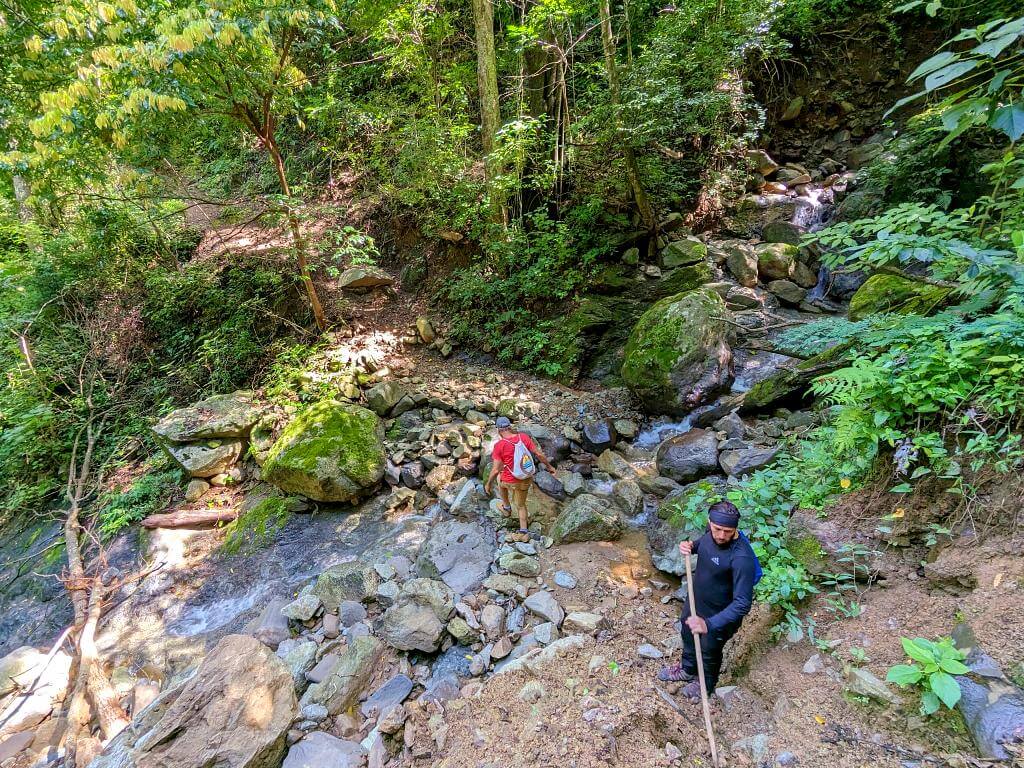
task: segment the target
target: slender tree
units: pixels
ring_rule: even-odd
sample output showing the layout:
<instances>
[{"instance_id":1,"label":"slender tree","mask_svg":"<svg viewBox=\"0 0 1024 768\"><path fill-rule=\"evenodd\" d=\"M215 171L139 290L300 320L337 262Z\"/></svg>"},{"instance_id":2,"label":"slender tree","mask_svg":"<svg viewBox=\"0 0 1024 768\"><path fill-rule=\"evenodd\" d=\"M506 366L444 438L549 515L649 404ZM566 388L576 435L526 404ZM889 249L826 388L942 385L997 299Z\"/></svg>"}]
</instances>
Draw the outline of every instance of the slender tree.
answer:
<instances>
[{"instance_id":1,"label":"slender tree","mask_svg":"<svg viewBox=\"0 0 1024 768\"><path fill-rule=\"evenodd\" d=\"M606 74L608 81L611 105L614 112L616 134L623 138L623 154L628 181L643 224L651 233L656 230L657 224L652 207L643 185L634 149L623 134L619 112L621 101L615 39L612 26L610 0L600 0L600 22Z\"/></svg>"}]
</instances>

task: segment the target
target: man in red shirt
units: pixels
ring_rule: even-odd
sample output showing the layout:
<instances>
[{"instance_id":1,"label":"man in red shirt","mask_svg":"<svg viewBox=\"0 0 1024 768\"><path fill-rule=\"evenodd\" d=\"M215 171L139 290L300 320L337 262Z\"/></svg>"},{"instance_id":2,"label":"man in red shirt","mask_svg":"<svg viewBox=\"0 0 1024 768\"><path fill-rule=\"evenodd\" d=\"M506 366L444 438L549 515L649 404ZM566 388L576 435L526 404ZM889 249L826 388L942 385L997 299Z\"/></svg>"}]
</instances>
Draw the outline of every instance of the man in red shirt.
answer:
<instances>
[{"instance_id":1,"label":"man in red shirt","mask_svg":"<svg viewBox=\"0 0 1024 768\"><path fill-rule=\"evenodd\" d=\"M528 526L527 496L533 481L532 477L518 478L512 473L516 444L521 441L524 447L551 472L555 473L555 468L548 459L539 449L530 436L516 431L513 427L509 418L502 416L495 421L500 435L492 450L493 466L484 487L489 495L494 479L500 475L499 488L503 502L503 511L507 514L513 511L518 515L519 530L507 536L506 541L528 542L530 538Z\"/></svg>"}]
</instances>

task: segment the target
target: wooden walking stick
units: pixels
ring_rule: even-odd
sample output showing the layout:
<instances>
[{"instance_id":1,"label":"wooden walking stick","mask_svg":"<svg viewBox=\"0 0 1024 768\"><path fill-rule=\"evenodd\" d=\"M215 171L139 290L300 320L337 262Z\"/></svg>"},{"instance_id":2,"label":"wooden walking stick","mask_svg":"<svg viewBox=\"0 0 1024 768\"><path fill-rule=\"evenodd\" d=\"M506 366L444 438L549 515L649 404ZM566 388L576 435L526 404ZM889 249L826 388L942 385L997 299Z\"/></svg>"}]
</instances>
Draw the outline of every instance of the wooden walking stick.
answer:
<instances>
[{"instance_id":1,"label":"wooden walking stick","mask_svg":"<svg viewBox=\"0 0 1024 768\"><path fill-rule=\"evenodd\" d=\"M720 765L717 752L717 747L712 725L709 702L705 684L700 634L691 630L693 635L698 676L704 719L711 750L713 768L719 768ZM691 555L686 553L685 558L690 616L696 616L691 559Z\"/></svg>"}]
</instances>

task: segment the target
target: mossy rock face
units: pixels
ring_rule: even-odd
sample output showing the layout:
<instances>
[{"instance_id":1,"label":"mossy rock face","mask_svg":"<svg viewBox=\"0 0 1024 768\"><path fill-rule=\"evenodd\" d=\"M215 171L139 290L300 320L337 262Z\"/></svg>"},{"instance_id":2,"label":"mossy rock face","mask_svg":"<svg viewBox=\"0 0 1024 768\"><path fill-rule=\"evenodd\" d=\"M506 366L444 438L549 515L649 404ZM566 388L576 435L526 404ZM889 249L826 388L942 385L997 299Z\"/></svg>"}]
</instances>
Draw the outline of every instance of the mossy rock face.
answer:
<instances>
[{"instance_id":1,"label":"mossy rock face","mask_svg":"<svg viewBox=\"0 0 1024 768\"><path fill-rule=\"evenodd\" d=\"M797 366L781 368L767 378L753 385L743 396L741 411L747 413L764 410L790 398L798 397L816 377L829 373L839 368L844 364L851 345L847 343L832 347L817 355L801 362Z\"/></svg>"},{"instance_id":2,"label":"mossy rock face","mask_svg":"<svg viewBox=\"0 0 1024 768\"><path fill-rule=\"evenodd\" d=\"M683 239L669 242L661 252L659 257L661 268L666 269L673 269L681 266L694 265L707 259L708 249L705 243L692 235Z\"/></svg>"},{"instance_id":3,"label":"mossy rock face","mask_svg":"<svg viewBox=\"0 0 1024 768\"><path fill-rule=\"evenodd\" d=\"M712 281L713 276L709 265L706 260L695 264L678 267L664 274L660 280L646 280L637 284L626 296L648 303L696 289Z\"/></svg>"},{"instance_id":4,"label":"mossy rock face","mask_svg":"<svg viewBox=\"0 0 1024 768\"><path fill-rule=\"evenodd\" d=\"M376 414L359 406L332 401L323 401L307 409L288 425L269 451L263 467L263 479L287 492L299 494L318 501L354 501L378 484L383 476L385 463L383 423Z\"/></svg>"},{"instance_id":5,"label":"mossy rock face","mask_svg":"<svg viewBox=\"0 0 1024 768\"><path fill-rule=\"evenodd\" d=\"M850 300L849 315L850 320L858 321L872 314L890 313L927 315L942 305L950 294L950 289L944 287L931 285L908 279L895 275L877 274L870 277L856 292Z\"/></svg>"},{"instance_id":6,"label":"mossy rock face","mask_svg":"<svg viewBox=\"0 0 1024 768\"><path fill-rule=\"evenodd\" d=\"M727 385L730 381L729 366L731 355L729 344L731 315L721 297L708 287L671 296L658 302L642 315L633 330L626 345L621 377L640 399L649 413L683 414Z\"/></svg>"}]
</instances>

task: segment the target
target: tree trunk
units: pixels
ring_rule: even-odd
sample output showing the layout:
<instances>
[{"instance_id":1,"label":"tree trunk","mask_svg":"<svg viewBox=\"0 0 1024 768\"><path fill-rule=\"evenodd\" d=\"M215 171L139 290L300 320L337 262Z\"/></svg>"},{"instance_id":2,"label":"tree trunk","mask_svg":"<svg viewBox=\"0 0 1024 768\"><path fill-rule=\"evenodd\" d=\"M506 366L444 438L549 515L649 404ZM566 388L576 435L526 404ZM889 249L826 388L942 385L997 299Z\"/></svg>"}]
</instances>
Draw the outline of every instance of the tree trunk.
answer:
<instances>
[{"instance_id":1,"label":"tree trunk","mask_svg":"<svg viewBox=\"0 0 1024 768\"><path fill-rule=\"evenodd\" d=\"M28 223L32 221L33 217L32 209L27 205L27 200L30 195L30 188L25 178L15 173L12 178L15 199L17 203L19 216L20 220L24 223Z\"/></svg>"},{"instance_id":2,"label":"tree trunk","mask_svg":"<svg viewBox=\"0 0 1024 768\"><path fill-rule=\"evenodd\" d=\"M480 103L482 144L485 156L491 154L495 147L495 141L500 122L500 113L493 23L493 9L492 0L473 0L473 10L475 25L477 60L477 74ZM489 177L495 175L496 169L488 168Z\"/></svg>"},{"instance_id":3,"label":"tree trunk","mask_svg":"<svg viewBox=\"0 0 1024 768\"><path fill-rule=\"evenodd\" d=\"M183 510L177 512L151 515L141 521L141 525L146 529L161 528L186 528L199 527L234 521L238 515L238 509L211 510L207 509L198 509L196 510Z\"/></svg>"},{"instance_id":4,"label":"tree trunk","mask_svg":"<svg viewBox=\"0 0 1024 768\"><path fill-rule=\"evenodd\" d=\"M273 136L264 137L267 149L272 159L282 192L290 200L287 204L287 217L292 236L293 245L301 279L306 290L312 312L317 326L320 331L326 330L327 326L324 311L311 276L308 265L307 249L298 218L291 205L291 193L286 174L283 158Z\"/></svg>"},{"instance_id":5,"label":"tree trunk","mask_svg":"<svg viewBox=\"0 0 1024 768\"><path fill-rule=\"evenodd\" d=\"M622 134L618 110L620 103L620 92L616 58L615 43L612 29L610 0L601 0L600 21L606 70L612 106L615 111L615 127L618 134ZM652 207L642 184L638 164L633 149L628 143L624 143L623 153L625 162L627 178L642 221L648 231L653 232L658 228Z\"/></svg>"}]
</instances>

